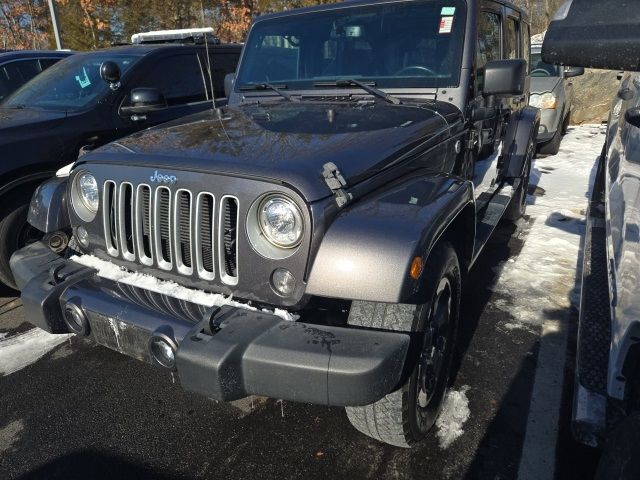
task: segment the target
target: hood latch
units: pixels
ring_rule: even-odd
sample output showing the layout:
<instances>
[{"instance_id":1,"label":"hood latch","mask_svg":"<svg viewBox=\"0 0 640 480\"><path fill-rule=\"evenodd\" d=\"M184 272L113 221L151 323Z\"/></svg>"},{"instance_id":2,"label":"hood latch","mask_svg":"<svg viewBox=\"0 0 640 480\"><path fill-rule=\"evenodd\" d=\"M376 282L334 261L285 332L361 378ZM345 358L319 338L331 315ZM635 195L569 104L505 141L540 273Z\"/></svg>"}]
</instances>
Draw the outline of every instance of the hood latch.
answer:
<instances>
[{"instance_id":1,"label":"hood latch","mask_svg":"<svg viewBox=\"0 0 640 480\"><path fill-rule=\"evenodd\" d=\"M352 194L345 191L344 187L347 187L347 183L336 165L329 161L328 163L324 164L322 174L325 182L332 191L335 197L336 202L339 208L341 208L349 202L353 198Z\"/></svg>"}]
</instances>

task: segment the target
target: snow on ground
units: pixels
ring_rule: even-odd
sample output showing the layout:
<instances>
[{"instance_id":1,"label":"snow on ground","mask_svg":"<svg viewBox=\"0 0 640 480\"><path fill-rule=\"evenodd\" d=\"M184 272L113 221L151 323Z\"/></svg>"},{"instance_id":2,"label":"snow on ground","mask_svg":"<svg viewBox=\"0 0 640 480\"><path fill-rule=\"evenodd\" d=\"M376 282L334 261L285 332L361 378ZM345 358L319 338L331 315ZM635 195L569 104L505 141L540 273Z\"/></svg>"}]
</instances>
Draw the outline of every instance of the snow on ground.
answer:
<instances>
[{"instance_id":1,"label":"snow on ground","mask_svg":"<svg viewBox=\"0 0 640 480\"><path fill-rule=\"evenodd\" d=\"M35 362L61 343L67 341L70 336L65 334L59 335L53 335L38 328L34 328L28 332L5 339L0 339L0 375L8 375L22 369Z\"/></svg>"},{"instance_id":2,"label":"snow on ground","mask_svg":"<svg viewBox=\"0 0 640 480\"><path fill-rule=\"evenodd\" d=\"M497 282L492 288L498 295L492 302L493 306L511 314L513 319L506 328L512 330L520 325L524 329L541 325L547 313L566 308L577 304L576 279L576 270L580 245L585 228L585 219L592 174L604 141L605 127L598 125L587 125L572 128L563 141L558 155L535 159L528 191L535 193L528 196L527 219L522 219L517 234L525 242L519 254L498 267L499 271Z\"/></svg>"},{"instance_id":3,"label":"snow on ground","mask_svg":"<svg viewBox=\"0 0 640 480\"><path fill-rule=\"evenodd\" d=\"M210 307L228 305L254 311L258 309L244 303L236 302L232 298L219 294L214 294L181 286L174 282L161 280L152 276L135 272L131 272L114 264L91 255L71 256L72 261L98 270L98 276L117 282L137 287L186 301ZM264 312L271 313L287 321L295 321L298 317L282 309L269 310L263 309Z\"/></svg>"},{"instance_id":4,"label":"snow on ground","mask_svg":"<svg viewBox=\"0 0 640 480\"><path fill-rule=\"evenodd\" d=\"M466 394L469 389L469 386L463 386L460 391L449 390L446 395L441 413L436 421L436 426L437 430L436 434L441 448L446 449L458 438L464 433L463 428L464 423L469 419L470 415L469 402Z\"/></svg>"}]
</instances>

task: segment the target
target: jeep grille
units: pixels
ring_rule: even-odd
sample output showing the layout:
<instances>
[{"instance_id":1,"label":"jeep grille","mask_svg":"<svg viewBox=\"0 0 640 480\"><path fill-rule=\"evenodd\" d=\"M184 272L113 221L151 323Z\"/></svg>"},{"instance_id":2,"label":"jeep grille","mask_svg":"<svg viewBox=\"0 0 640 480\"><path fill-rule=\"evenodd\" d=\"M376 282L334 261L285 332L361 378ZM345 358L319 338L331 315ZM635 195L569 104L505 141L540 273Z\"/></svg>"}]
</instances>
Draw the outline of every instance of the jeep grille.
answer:
<instances>
[{"instance_id":1,"label":"jeep grille","mask_svg":"<svg viewBox=\"0 0 640 480\"><path fill-rule=\"evenodd\" d=\"M238 217L238 198L224 194L218 201L214 194L206 192L194 193L185 189L172 190L165 186L151 187L145 184L135 186L127 182L119 183L109 180L104 183L103 212L104 238L109 255L167 271L175 270L184 275L195 275L205 280L214 280L219 273L221 281L228 285L236 285L238 281L237 255Z\"/></svg>"}]
</instances>

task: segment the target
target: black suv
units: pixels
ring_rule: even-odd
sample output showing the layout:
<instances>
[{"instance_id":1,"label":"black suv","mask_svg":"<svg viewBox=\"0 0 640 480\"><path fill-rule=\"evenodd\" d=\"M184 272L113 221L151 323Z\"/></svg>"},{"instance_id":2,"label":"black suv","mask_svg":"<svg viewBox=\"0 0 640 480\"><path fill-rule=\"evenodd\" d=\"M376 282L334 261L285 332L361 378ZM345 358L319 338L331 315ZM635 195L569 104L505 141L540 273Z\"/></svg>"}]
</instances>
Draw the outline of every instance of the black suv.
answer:
<instances>
[{"instance_id":1,"label":"black suv","mask_svg":"<svg viewBox=\"0 0 640 480\"><path fill-rule=\"evenodd\" d=\"M2 53L0 50L0 102L10 94L36 76L62 59L68 57L74 53L66 51L15 51Z\"/></svg>"},{"instance_id":2,"label":"black suv","mask_svg":"<svg viewBox=\"0 0 640 480\"><path fill-rule=\"evenodd\" d=\"M251 394L345 407L354 427L383 442L407 448L423 437L436 421L448 384L458 326L462 283L500 219L517 220L525 209L526 191L540 117L538 110L528 106L528 22L526 14L511 4L484 0L410 0L391 2L353 1L259 17L250 30L236 78L229 78L230 106L195 115L121 140L82 156L68 177L49 181L34 194L29 221L49 237L15 253L11 262L29 321L50 332L89 335L100 344L176 372L184 388L220 400L234 400ZM55 251L71 235L70 247L62 254Z\"/></svg>"},{"instance_id":3,"label":"black suv","mask_svg":"<svg viewBox=\"0 0 640 480\"><path fill-rule=\"evenodd\" d=\"M76 160L81 149L88 150L147 127L211 108L213 97L224 102L224 76L235 70L242 49L240 45L198 44L183 38L183 44L137 44L77 54L59 63L20 88L0 104L0 211L0 281L15 288L9 265L10 255L18 248L39 237L39 233L30 228L26 222L29 201L37 185L54 174L59 168ZM207 50L211 59L207 63Z\"/></svg>"}]
</instances>

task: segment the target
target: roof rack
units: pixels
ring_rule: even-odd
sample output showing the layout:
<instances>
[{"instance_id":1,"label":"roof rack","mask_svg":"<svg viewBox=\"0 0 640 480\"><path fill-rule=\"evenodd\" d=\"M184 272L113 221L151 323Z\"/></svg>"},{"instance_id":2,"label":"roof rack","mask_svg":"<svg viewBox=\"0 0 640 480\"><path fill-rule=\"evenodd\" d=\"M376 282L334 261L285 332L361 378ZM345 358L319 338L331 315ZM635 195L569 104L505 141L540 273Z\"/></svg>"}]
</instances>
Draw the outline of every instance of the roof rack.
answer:
<instances>
[{"instance_id":1,"label":"roof rack","mask_svg":"<svg viewBox=\"0 0 640 480\"><path fill-rule=\"evenodd\" d=\"M215 36L213 28L209 27L207 28L184 29L174 30L165 30L140 33L133 34L130 41L135 44L180 43L187 43L202 44L206 43L215 44L220 44L219 38Z\"/></svg>"}]
</instances>

